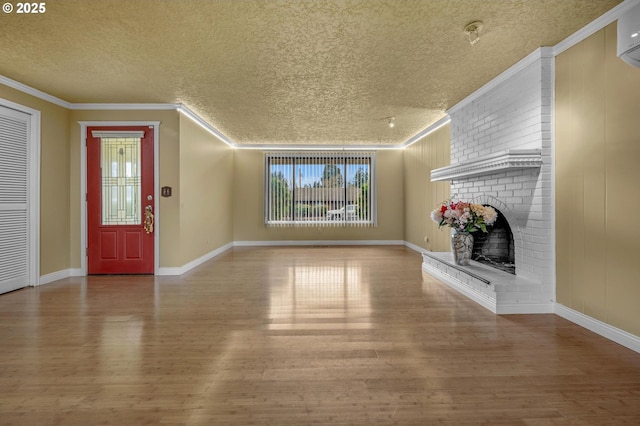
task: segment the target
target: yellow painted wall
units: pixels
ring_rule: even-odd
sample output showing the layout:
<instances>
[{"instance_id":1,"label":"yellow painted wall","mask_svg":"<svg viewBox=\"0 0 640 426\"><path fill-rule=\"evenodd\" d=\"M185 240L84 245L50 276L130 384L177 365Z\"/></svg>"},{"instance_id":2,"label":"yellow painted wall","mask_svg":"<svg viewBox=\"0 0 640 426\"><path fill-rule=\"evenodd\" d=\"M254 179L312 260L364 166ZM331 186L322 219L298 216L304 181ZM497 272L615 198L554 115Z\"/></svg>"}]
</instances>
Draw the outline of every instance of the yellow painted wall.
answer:
<instances>
[{"instance_id":1,"label":"yellow painted wall","mask_svg":"<svg viewBox=\"0 0 640 426\"><path fill-rule=\"evenodd\" d=\"M294 227L290 228L278 227L266 227L264 223L264 153L258 150L236 150L234 169L234 241L326 240L403 240L404 218L403 198L402 151L398 150L380 151L376 154L378 209L378 227L372 227Z\"/></svg>"},{"instance_id":2,"label":"yellow painted wall","mask_svg":"<svg viewBox=\"0 0 640 426\"><path fill-rule=\"evenodd\" d=\"M640 69L632 67L616 57L616 24L614 23L556 57L555 151L556 155L556 234L557 302L568 307L636 335L640 335L640 284L640 263L637 258L640 247L640 228L635 222L640 205L640 126L637 121L640 108Z\"/></svg>"},{"instance_id":3,"label":"yellow painted wall","mask_svg":"<svg viewBox=\"0 0 640 426\"><path fill-rule=\"evenodd\" d=\"M44 275L68 269L70 265L70 223L69 219L70 211L70 196L69 183L70 179L69 158L69 111L64 108L0 84L0 98L40 111L41 115L41 156L40 179L40 274Z\"/></svg>"},{"instance_id":4,"label":"yellow painted wall","mask_svg":"<svg viewBox=\"0 0 640 426\"><path fill-rule=\"evenodd\" d=\"M233 169L234 153L232 148L210 134L185 116L180 115L180 241L179 245L182 265L192 261L233 241L233 219L232 215L233 193Z\"/></svg>"},{"instance_id":5,"label":"yellow painted wall","mask_svg":"<svg viewBox=\"0 0 640 426\"><path fill-rule=\"evenodd\" d=\"M70 233L70 259L72 268L79 268L81 260L80 234L81 230L80 217L82 200L80 190L80 169L81 129L79 121L161 121L159 138L160 150L159 154L160 168L160 186L170 186L177 189L180 184L180 119L178 111L71 111L70 116L71 137L70 154L70 209L69 214L71 226ZM178 267L183 265L183 258L181 254L179 245L174 243L180 240L180 196L179 191L174 191L174 195L169 198L161 197L160 202L160 267Z\"/></svg>"},{"instance_id":6,"label":"yellow painted wall","mask_svg":"<svg viewBox=\"0 0 640 426\"><path fill-rule=\"evenodd\" d=\"M439 182L430 182L430 170L450 165L450 125L447 124L404 150L404 193L405 217L404 240L417 246L432 251L450 251L450 229L438 229L437 224L430 219L430 212L450 197L450 185L449 181Z\"/></svg>"}]
</instances>

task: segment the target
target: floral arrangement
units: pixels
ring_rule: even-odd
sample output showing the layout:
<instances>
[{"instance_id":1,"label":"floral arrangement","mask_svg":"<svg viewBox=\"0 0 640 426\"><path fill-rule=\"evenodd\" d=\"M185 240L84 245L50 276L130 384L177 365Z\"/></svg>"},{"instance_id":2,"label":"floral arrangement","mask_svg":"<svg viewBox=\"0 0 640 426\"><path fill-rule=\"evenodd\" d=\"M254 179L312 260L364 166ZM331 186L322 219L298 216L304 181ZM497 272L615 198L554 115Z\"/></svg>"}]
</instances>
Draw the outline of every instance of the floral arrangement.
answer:
<instances>
[{"instance_id":1,"label":"floral arrangement","mask_svg":"<svg viewBox=\"0 0 640 426\"><path fill-rule=\"evenodd\" d=\"M497 213L495 209L491 207L478 204L459 201L458 202L446 201L441 207L432 211L431 216L432 220L438 223L439 227L448 226L459 232L474 232L481 230L486 233L487 231L487 225L491 225L497 220Z\"/></svg>"}]
</instances>

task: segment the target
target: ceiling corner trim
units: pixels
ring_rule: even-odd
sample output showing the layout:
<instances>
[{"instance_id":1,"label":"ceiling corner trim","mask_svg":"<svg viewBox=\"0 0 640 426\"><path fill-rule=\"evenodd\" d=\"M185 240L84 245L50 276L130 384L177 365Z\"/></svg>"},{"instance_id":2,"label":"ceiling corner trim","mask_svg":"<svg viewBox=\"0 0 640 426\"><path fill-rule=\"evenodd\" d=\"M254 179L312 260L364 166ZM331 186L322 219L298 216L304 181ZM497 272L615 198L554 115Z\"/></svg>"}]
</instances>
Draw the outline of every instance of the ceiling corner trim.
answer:
<instances>
[{"instance_id":1,"label":"ceiling corner trim","mask_svg":"<svg viewBox=\"0 0 640 426\"><path fill-rule=\"evenodd\" d=\"M130 111L151 110L178 110L182 104L143 103L123 103L125 104L117 103L72 103L70 109L75 110L117 110L122 111L126 110Z\"/></svg>"},{"instance_id":2,"label":"ceiling corner trim","mask_svg":"<svg viewBox=\"0 0 640 426\"><path fill-rule=\"evenodd\" d=\"M27 94L54 104L68 109L72 109L72 104L68 102L47 93L41 91L9 78L4 76L0 75L0 83L6 86Z\"/></svg>"},{"instance_id":3,"label":"ceiling corner trim","mask_svg":"<svg viewBox=\"0 0 640 426\"><path fill-rule=\"evenodd\" d=\"M235 143L206 121L183 104L179 104L175 109L180 113L184 115L200 126L214 136L229 146L234 148L238 148L238 144Z\"/></svg>"},{"instance_id":4,"label":"ceiling corner trim","mask_svg":"<svg viewBox=\"0 0 640 426\"><path fill-rule=\"evenodd\" d=\"M40 99L65 108L71 110L118 110L123 111L158 110L175 110L185 115L220 140L230 146L236 148L237 144L230 139L183 104L161 103L141 103L137 104L133 103L126 104L110 103L71 103L4 76L0 75L0 84L1 84Z\"/></svg>"},{"instance_id":5,"label":"ceiling corner trim","mask_svg":"<svg viewBox=\"0 0 640 426\"><path fill-rule=\"evenodd\" d=\"M386 146L376 145L330 145L308 144L243 144L236 146L237 149L246 150L258 150L291 151L364 151L396 150L402 147L398 145L390 145Z\"/></svg>"},{"instance_id":6,"label":"ceiling corner trim","mask_svg":"<svg viewBox=\"0 0 640 426\"><path fill-rule=\"evenodd\" d=\"M481 96L493 90L499 85L537 61L542 58L553 57L553 50L549 47L540 47L516 63L480 88L447 110L446 113L449 115L456 112L461 108L468 105Z\"/></svg>"},{"instance_id":7,"label":"ceiling corner trim","mask_svg":"<svg viewBox=\"0 0 640 426\"><path fill-rule=\"evenodd\" d=\"M431 125L422 131L410 138L405 142L397 147L403 149L408 147L431 134L451 122L451 117L447 114L442 118Z\"/></svg>"},{"instance_id":8,"label":"ceiling corner trim","mask_svg":"<svg viewBox=\"0 0 640 426\"><path fill-rule=\"evenodd\" d=\"M553 52L554 56L558 55L582 41L613 22L620 18L622 15L633 7L639 4L638 0L626 0L621 3L574 33L553 47Z\"/></svg>"}]
</instances>

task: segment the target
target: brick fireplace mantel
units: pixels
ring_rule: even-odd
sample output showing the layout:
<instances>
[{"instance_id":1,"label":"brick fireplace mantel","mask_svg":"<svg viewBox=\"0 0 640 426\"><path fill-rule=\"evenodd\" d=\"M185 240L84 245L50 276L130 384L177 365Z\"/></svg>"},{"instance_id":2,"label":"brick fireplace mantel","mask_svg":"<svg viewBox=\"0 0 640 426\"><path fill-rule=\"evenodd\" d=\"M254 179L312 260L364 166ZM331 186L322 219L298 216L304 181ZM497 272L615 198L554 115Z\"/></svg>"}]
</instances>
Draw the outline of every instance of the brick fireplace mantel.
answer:
<instances>
[{"instance_id":1,"label":"brick fireplace mantel","mask_svg":"<svg viewBox=\"0 0 640 426\"><path fill-rule=\"evenodd\" d=\"M437 181L454 180L477 176L492 174L497 172L527 168L540 168L542 164L542 157L540 149L510 149L476 159L432 170L431 173L431 181Z\"/></svg>"}]
</instances>

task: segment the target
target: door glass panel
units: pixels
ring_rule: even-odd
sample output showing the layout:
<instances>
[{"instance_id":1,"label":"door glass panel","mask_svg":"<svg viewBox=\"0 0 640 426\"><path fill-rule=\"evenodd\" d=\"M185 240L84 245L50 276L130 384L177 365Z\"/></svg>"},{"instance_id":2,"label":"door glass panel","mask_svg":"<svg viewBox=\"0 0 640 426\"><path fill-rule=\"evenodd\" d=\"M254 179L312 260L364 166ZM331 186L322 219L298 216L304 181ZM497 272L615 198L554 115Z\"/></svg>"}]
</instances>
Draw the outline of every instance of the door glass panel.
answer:
<instances>
[{"instance_id":1,"label":"door glass panel","mask_svg":"<svg viewBox=\"0 0 640 426\"><path fill-rule=\"evenodd\" d=\"M101 138L102 200L102 216L101 221L102 225L141 225L141 210L140 206L141 192L140 139L132 137L116 137L114 138Z\"/></svg>"}]
</instances>

